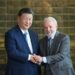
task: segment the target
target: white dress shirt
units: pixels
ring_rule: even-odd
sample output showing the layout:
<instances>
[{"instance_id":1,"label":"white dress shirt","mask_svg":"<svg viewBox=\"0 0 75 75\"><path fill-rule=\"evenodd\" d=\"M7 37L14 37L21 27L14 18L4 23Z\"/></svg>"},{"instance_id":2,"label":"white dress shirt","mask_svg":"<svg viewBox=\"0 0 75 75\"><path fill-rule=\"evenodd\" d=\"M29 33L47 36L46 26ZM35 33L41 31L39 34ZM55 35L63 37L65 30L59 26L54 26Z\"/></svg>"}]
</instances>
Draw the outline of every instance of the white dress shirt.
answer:
<instances>
[{"instance_id":1,"label":"white dress shirt","mask_svg":"<svg viewBox=\"0 0 75 75\"><path fill-rule=\"evenodd\" d=\"M22 33L26 35L26 40L31 53L30 55L29 53L28 60L30 60L31 56L32 53L33 55L33 50L31 41L30 36L28 30L25 30L21 29Z\"/></svg>"}]
</instances>

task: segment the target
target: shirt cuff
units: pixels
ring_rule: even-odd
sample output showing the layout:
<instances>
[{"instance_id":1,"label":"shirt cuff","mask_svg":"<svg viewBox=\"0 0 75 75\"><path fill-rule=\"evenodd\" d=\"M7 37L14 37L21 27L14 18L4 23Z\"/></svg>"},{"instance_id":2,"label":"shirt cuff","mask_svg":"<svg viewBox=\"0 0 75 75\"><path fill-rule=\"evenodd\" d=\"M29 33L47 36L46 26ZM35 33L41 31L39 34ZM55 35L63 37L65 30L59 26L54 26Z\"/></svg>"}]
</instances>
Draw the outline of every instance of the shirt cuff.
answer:
<instances>
[{"instance_id":1,"label":"shirt cuff","mask_svg":"<svg viewBox=\"0 0 75 75\"><path fill-rule=\"evenodd\" d=\"M30 60L32 55L30 53L28 56L28 60Z\"/></svg>"},{"instance_id":2,"label":"shirt cuff","mask_svg":"<svg viewBox=\"0 0 75 75\"><path fill-rule=\"evenodd\" d=\"M46 57L43 57L43 61L42 59L43 63L47 63L47 61Z\"/></svg>"}]
</instances>

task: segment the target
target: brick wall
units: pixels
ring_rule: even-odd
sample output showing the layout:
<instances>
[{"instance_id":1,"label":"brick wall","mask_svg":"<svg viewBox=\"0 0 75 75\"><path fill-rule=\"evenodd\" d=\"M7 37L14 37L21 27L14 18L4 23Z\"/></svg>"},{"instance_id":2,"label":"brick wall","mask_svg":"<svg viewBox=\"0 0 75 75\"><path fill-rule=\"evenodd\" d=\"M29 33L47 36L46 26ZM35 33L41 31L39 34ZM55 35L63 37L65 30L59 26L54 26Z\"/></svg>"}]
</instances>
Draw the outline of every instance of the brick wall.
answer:
<instances>
[{"instance_id":1,"label":"brick wall","mask_svg":"<svg viewBox=\"0 0 75 75\"><path fill-rule=\"evenodd\" d=\"M71 55L74 66L75 64L75 49L74 51L75 47L75 34L74 36L75 30L75 1L73 0L0 0L0 65L1 63L0 68L0 75L4 75L5 64L7 63L7 59L6 52L4 46L4 34L5 32L16 24L16 16L19 9L25 7L31 7L33 9L34 13L34 20L33 24L32 29L38 33L40 38L44 37L43 36L44 31L43 33L43 31L42 22L45 16L51 16L55 17L58 21L59 29L58 27L59 31L61 31L68 34L70 36L71 40Z\"/></svg>"}]
</instances>

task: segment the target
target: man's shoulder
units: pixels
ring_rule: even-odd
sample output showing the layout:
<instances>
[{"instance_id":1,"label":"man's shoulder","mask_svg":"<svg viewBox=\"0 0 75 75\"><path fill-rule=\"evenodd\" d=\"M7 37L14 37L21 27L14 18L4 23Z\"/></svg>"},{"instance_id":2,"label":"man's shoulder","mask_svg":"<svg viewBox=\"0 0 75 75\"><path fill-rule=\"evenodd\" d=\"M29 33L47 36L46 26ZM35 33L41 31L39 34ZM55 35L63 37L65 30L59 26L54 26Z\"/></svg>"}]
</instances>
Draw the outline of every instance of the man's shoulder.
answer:
<instances>
[{"instance_id":1,"label":"man's shoulder","mask_svg":"<svg viewBox=\"0 0 75 75\"><path fill-rule=\"evenodd\" d=\"M69 35L62 32L57 32L56 35L58 39L58 37L61 38L65 38L65 37L69 38Z\"/></svg>"},{"instance_id":2,"label":"man's shoulder","mask_svg":"<svg viewBox=\"0 0 75 75\"><path fill-rule=\"evenodd\" d=\"M17 26L15 26L11 28L6 32L4 33L6 34L11 34L15 32L17 28Z\"/></svg>"}]
</instances>

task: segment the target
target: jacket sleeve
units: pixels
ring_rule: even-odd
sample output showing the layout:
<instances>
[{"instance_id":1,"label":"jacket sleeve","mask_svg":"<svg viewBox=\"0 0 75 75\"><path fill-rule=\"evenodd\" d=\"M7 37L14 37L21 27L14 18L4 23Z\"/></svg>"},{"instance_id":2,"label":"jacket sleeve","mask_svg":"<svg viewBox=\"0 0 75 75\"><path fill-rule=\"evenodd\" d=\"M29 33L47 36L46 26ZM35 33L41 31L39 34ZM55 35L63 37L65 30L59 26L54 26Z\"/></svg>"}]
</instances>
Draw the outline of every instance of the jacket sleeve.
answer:
<instances>
[{"instance_id":1,"label":"jacket sleeve","mask_svg":"<svg viewBox=\"0 0 75 75\"><path fill-rule=\"evenodd\" d=\"M56 63L61 61L65 58L69 57L70 59L70 41L69 36L64 36L66 37L62 38L62 40L61 40L59 45L58 46L58 50L59 52L57 54L49 56L46 56L47 60L47 63L50 64Z\"/></svg>"},{"instance_id":2,"label":"jacket sleeve","mask_svg":"<svg viewBox=\"0 0 75 75\"><path fill-rule=\"evenodd\" d=\"M24 62L28 60L28 54L21 52L23 51L17 50L16 45L15 39L14 39L10 33L6 33L5 36L5 46L8 58L8 59L12 59L17 61Z\"/></svg>"}]
</instances>

